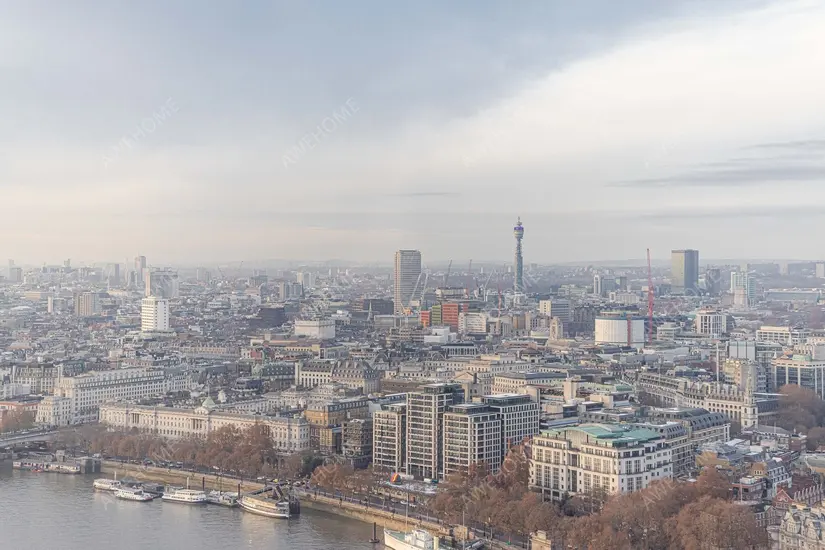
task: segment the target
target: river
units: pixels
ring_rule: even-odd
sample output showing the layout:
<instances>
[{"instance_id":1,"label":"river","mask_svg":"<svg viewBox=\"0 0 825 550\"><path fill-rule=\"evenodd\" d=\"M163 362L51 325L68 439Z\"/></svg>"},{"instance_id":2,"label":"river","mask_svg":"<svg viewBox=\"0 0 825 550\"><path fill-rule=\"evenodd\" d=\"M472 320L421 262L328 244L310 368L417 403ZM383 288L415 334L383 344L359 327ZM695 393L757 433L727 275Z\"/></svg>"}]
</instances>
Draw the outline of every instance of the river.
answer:
<instances>
[{"instance_id":1,"label":"river","mask_svg":"<svg viewBox=\"0 0 825 550\"><path fill-rule=\"evenodd\" d=\"M92 490L93 475L65 475L16 471L11 469L11 462L0 462L0 549L33 548L56 548L62 550L180 550L231 550L246 549L321 550L380 549L382 545L369 543L372 533L372 525L304 508L299 518L286 521L260 517L238 510L211 505L195 506L156 501L145 503L118 500L111 494L96 492Z\"/></svg>"}]
</instances>

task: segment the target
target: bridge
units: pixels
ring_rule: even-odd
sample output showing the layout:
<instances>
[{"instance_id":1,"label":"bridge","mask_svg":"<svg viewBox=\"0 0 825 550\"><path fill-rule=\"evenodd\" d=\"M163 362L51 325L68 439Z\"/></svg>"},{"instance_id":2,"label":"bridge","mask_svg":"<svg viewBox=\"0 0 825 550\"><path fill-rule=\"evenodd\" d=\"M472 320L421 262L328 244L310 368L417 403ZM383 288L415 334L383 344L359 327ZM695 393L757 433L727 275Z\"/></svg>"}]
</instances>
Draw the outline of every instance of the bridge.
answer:
<instances>
[{"instance_id":1,"label":"bridge","mask_svg":"<svg viewBox=\"0 0 825 550\"><path fill-rule=\"evenodd\" d=\"M43 430L43 431L24 433L26 434L20 434L0 435L0 447L4 447L24 443L36 441L48 441L54 439L59 432L56 430Z\"/></svg>"}]
</instances>

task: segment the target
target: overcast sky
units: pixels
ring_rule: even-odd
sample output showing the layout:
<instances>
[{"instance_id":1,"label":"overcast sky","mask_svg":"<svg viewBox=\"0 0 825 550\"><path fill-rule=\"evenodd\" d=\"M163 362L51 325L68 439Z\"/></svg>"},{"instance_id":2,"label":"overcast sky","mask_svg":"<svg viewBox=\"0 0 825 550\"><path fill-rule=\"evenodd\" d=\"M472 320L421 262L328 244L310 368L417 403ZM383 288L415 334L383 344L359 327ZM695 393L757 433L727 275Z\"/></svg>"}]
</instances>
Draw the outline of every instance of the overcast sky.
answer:
<instances>
[{"instance_id":1,"label":"overcast sky","mask_svg":"<svg viewBox=\"0 0 825 550\"><path fill-rule=\"evenodd\" d=\"M0 257L26 262L120 260L141 253L153 264L269 258L390 260L396 248L419 248L427 261L454 258L509 259L513 249L512 226L520 214L525 227L526 262L640 258L649 246L654 257L666 258L672 248L699 248L702 257L825 258L825 185L825 3L813 1L697 0L465 1L461 2L311 1L43 2L0 1Z\"/></svg>"}]
</instances>

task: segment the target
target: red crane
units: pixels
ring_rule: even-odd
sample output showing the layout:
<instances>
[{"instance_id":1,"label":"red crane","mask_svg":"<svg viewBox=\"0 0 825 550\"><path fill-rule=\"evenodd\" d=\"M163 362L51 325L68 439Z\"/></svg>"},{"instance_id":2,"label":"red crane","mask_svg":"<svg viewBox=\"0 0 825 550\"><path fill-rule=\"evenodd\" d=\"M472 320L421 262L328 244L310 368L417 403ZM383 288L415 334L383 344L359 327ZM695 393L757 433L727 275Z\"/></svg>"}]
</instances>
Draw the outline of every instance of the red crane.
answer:
<instances>
[{"instance_id":1,"label":"red crane","mask_svg":"<svg viewBox=\"0 0 825 550\"><path fill-rule=\"evenodd\" d=\"M649 247L647 250L648 278L648 344L652 344L653 330L653 322L654 300L654 293L652 279L652 274L650 252Z\"/></svg>"}]
</instances>

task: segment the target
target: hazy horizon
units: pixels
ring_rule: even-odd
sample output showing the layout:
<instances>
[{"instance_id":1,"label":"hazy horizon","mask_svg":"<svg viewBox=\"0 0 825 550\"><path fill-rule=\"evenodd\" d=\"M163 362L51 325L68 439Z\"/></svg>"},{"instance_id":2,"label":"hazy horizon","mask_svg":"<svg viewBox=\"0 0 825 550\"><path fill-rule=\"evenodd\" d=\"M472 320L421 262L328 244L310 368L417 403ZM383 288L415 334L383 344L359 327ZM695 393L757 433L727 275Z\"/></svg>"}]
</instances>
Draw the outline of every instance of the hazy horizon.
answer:
<instances>
[{"instance_id":1,"label":"hazy horizon","mask_svg":"<svg viewBox=\"0 0 825 550\"><path fill-rule=\"evenodd\" d=\"M142 253L153 264L196 264L208 258L345 258L351 262L391 262L395 249L416 248L427 258L476 257L513 258L512 226L520 215L525 228L525 263L599 262L580 258L644 258L646 247L663 260L671 249L698 248L702 257L820 257L804 237L825 231L825 112L820 105L825 93L825 3L813 1L726 0L527 2L514 6L489 1L415 4L291 2L147 2L123 5L83 0L74 3L8 4L0 9L0 118L0 186L0 258L35 265L68 257L118 262Z\"/></svg>"}]
</instances>

